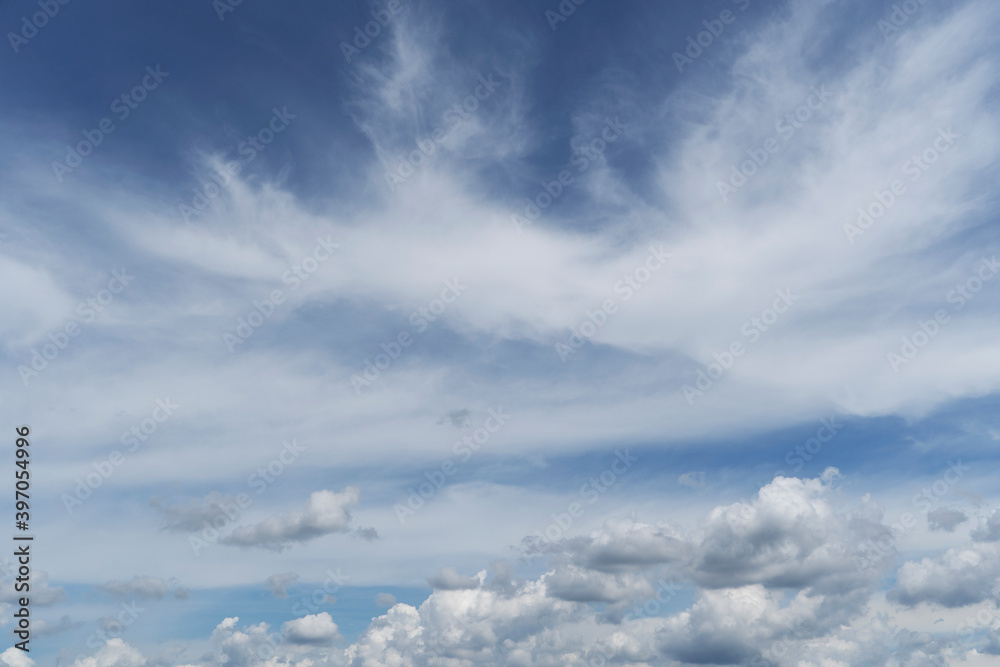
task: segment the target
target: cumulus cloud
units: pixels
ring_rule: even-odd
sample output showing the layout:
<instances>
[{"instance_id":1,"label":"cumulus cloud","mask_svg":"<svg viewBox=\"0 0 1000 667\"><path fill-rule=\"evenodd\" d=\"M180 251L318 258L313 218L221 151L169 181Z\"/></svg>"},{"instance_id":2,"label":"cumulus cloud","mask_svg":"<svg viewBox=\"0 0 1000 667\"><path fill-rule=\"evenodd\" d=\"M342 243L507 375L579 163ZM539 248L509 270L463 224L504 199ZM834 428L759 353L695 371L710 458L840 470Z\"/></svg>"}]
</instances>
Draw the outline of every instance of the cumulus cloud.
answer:
<instances>
[{"instance_id":1,"label":"cumulus cloud","mask_svg":"<svg viewBox=\"0 0 1000 667\"><path fill-rule=\"evenodd\" d=\"M942 656L993 650L990 637L976 645L905 628L891 618L896 608L871 609L882 576L892 570L892 558L864 576L847 574L844 568L853 568L852 551L878 524L882 510L865 500L855 512L838 511L833 504L838 476L830 469L816 479L776 477L751 500L715 507L690 531L630 519L610 521L585 536L567 539L535 552L550 559L546 571L534 578L518 579L506 562L495 563L491 577L484 570L472 578L446 567L430 580L435 591L419 606L398 603L392 595L378 594L375 602L390 609L372 621L353 644L341 649L333 646L343 638L331 615L324 612L287 621L277 635L264 623L240 628L236 617L223 620L212 634L217 664L233 667L256 664L260 660L337 666L391 664L410 667L432 664L505 665L586 665L602 660L609 664L744 665L883 665L894 655L904 664L928 664ZM940 557L904 563L888 601L908 607L925 601L954 607L1000 594L1000 560L994 543L976 543L973 550L953 550ZM687 587L656 587L666 573ZM681 589L694 591L691 603L675 595ZM290 575L274 575L274 584L283 586Z\"/></svg>"},{"instance_id":2,"label":"cumulus cloud","mask_svg":"<svg viewBox=\"0 0 1000 667\"><path fill-rule=\"evenodd\" d=\"M612 519L605 522L603 529L586 536L573 538L554 543L542 540L536 536L529 536L522 541L521 552L527 555L549 553L571 553L574 560L587 567L598 571L609 572L624 571L680 561L688 557L690 546L686 533L678 527L664 523L654 525L638 522L633 519L619 520Z\"/></svg>"},{"instance_id":3,"label":"cumulus cloud","mask_svg":"<svg viewBox=\"0 0 1000 667\"><path fill-rule=\"evenodd\" d=\"M562 600L581 602L615 602L634 599L652 593L652 587L645 577L633 574L612 574L591 570L570 565L566 565L557 569L543 577L549 595Z\"/></svg>"},{"instance_id":4,"label":"cumulus cloud","mask_svg":"<svg viewBox=\"0 0 1000 667\"><path fill-rule=\"evenodd\" d=\"M959 607L989 599L1000 602L1000 546L993 544L975 544L969 547L949 549L942 555L903 564L898 571L896 588L888 593L891 599L910 606L925 602L935 603L947 607Z\"/></svg>"},{"instance_id":5,"label":"cumulus cloud","mask_svg":"<svg viewBox=\"0 0 1000 667\"><path fill-rule=\"evenodd\" d=\"M307 616L287 622L283 625L283 633L287 641L298 644L330 644L340 638L338 627L328 612Z\"/></svg>"},{"instance_id":6,"label":"cumulus cloud","mask_svg":"<svg viewBox=\"0 0 1000 667\"><path fill-rule=\"evenodd\" d=\"M308 541L328 534L349 532L351 519L350 509L359 503L360 493L358 487L346 487L342 492L323 490L312 493L303 511L280 515L274 515L257 524L239 527L220 541L226 544L248 547L259 547L278 551L288 548L291 543Z\"/></svg>"},{"instance_id":7,"label":"cumulus cloud","mask_svg":"<svg viewBox=\"0 0 1000 667\"><path fill-rule=\"evenodd\" d=\"M265 622L239 628L239 617L228 617L218 624L212 633L210 641L214 649L215 662L221 667L254 667L274 661L279 662L294 657L294 652L283 648L282 635L270 632L270 626ZM212 659L211 655L207 658Z\"/></svg>"},{"instance_id":8,"label":"cumulus cloud","mask_svg":"<svg viewBox=\"0 0 1000 667\"><path fill-rule=\"evenodd\" d=\"M105 645L93 656L77 660L72 667L141 667L147 663L146 658L135 648L127 644L121 638L115 638L106 641Z\"/></svg>"},{"instance_id":9,"label":"cumulus cloud","mask_svg":"<svg viewBox=\"0 0 1000 667\"><path fill-rule=\"evenodd\" d=\"M529 537L526 547L527 554L565 554L576 564L602 572L618 572L660 565L667 566L705 588L731 588L759 584L777 588L810 587L820 590L850 590L868 585L881 568L858 568L854 557L863 552L868 538L885 534L881 508L863 505L863 510L852 514L836 511L831 496L837 470L829 469L818 479L778 477L761 489L754 499L715 508L699 524L698 530L689 533L668 524L650 525L632 520L607 521L602 529L585 536L548 544ZM885 554L875 560L887 565L890 555Z\"/></svg>"},{"instance_id":10,"label":"cumulus cloud","mask_svg":"<svg viewBox=\"0 0 1000 667\"><path fill-rule=\"evenodd\" d=\"M756 583L780 587L854 588L868 580L856 567L852 557L861 549L863 540L859 530L859 518L838 513L830 497L831 480L835 470L829 468L820 479L806 479L778 477L761 489L751 502L740 502L713 510L703 523L697 553L689 564L691 576L698 584L709 587L743 586Z\"/></svg>"},{"instance_id":11,"label":"cumulus cloud","mask_svg":"<svg viewBox=\"0 0 1000 667\"><path fill-rule=\"evenodd\" d=\"M0 660L8 667L33 667L35 663L28 655L27 653L11 646L0 655Z\"/></svg>"}]
</instances>

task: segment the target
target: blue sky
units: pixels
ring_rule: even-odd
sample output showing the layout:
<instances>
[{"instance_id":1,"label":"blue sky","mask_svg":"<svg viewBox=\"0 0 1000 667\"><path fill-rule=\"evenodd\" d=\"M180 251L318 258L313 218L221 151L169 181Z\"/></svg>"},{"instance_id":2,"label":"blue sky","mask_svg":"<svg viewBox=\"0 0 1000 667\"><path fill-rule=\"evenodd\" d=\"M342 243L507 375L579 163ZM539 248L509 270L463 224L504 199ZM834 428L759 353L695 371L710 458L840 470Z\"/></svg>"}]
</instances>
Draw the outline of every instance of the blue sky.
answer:
<instances>
[{"instance_id":1,"label":"blue sky","mask_svg":"<svg viewBox=\"0 0 1000 667\"><path fill-rule=\"evenodd\" d=\"M597 665L991 665L1000 653L1000 501L996 491L1000 358L995 325L1000 293L996 215L998 9L984 0L880 2L727 0L623 6L605 1L299 3L53 4L4 0L0 65L0 350L3 423L32 428L33 630L31 652L0 652L5 665ZM0 603L8 631L17 597L5 575Z\"/></svg>"}]
</instances>

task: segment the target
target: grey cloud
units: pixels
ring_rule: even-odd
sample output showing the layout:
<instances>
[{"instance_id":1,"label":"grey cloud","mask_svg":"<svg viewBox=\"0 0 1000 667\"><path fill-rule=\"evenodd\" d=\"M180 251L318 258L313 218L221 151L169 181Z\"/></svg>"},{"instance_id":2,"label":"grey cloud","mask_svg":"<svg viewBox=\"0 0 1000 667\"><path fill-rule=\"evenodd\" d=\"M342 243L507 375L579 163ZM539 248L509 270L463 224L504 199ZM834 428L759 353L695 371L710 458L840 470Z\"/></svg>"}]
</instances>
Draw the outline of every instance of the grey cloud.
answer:
<instances>
[{"instance_id":1,"label":"grey cloud","mask_svg":"<svg viewBox=\"0 0 1000 667\"><path fill-rule=\"evenodd\" d=\"M134 576L130 581L124 582L112 580L97 586L98 589L117 597L135 597L141 599L151 599L158 600L163 598L168 592L167 582L157 577L147 576Z\"/></svg>"},{"instance_id":2,"label":"grey cloud","mask_svg":"<svg viewBox=\"0 0 1000 667\"><path fill-rule=\"evenodd\" d=\"M997 509L986 519L984 528L973 531L971 535L974 540L981 542L995 542L1000 541L1000 509Z\"/></svg>"},{"instance_id":3,"label":"grey cloud","mask_svg":"<svg viewBox=\"0 0 1000 667\"><path fill-rule=\"evenodd\" d=\"M380 607L385 608L389 608L395 605L397 601L394 595L385 592L376 594L375 599L375 604Z\"/></svg>"},{"instance_id":4,"label":"grey cloud","mask_svg":"<svg viewBox=\"0 0 1000 667\"><path fill-rule=\"evenodd\" d=\"M959 510L948 508L938 508L927 513L927 519L929 528L933 531L937 531L954 532L955 529L968 518L965 513Z\"/></svg>"},{"instance_id":5,"label":"grey cloud","mask_svg":"<svg viewBox=\"0 0 1000 667\"><path fill-rule=\"evenodd\" d=\"M274 574L267 578L265 583L267 587L276 598L288 598L287 586L299 579L299 575L293 573Z\"/></svg>"},{"instance_id":6,"label":"grey cloud","mask_svg":"<svg viewBox=\"0 0 1000 667\"><path fill-rule=\"evenodd\" d=\"M481 581L477 578L458 574L454 567L442 567L438 574L433 577L427 579L429 585L436 590L461 590L478 588Z\"/></svg>"},{"instance_id":7,"label":"grey cloud","mask_svg":"<svg viewBox=\"0 0 1000 667\"><path fill-rule=\"evenodd\" d=\"M449 412L436 423L441 424L448 423L457 428L468 426L471 422L471 410L464 408L462 409L454 410Z\"/></svg>"},{"instance_id":8,"label":"grey cloud","mask_svg":"<svg viewBox=\"0 0 1000 667\"><path fill-rule=\"evenodd\" d=\"M346 487L342 492L326 490L313 492L302 511L281 515L274 515L257 524L239 527L220 541L225 544L247 547L257 547L279 551L288 548L293 542L303 542L334 533L344 533L349 531L351 518L350 509L359 502L360 494L358 487Z\"/></svg>"}]
</instances>

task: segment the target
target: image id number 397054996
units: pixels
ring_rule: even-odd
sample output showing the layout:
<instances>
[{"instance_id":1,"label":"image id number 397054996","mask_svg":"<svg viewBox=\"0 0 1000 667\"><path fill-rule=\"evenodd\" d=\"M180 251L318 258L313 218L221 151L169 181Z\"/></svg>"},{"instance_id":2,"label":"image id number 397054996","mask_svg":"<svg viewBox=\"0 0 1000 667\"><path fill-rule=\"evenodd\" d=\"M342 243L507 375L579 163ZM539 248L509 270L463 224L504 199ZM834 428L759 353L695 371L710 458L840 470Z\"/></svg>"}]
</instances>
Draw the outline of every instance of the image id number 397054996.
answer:
<instances>
[{"instance_id":1,"label":"image id number 397054996","mask_svg":"<svg viewBox=\"0 0 1000 667\"><path fill-rule=\"evenodd\" d=\"M24 652L29 652L30 630L29 594L30 590L30 545L33 537L22 535L29 529L30 511L29 500L30 478L29 465L30 457L29 426L22 426L15 429L17 434L15 456L15 526L23 534L13 536L14 544L14 554L17 559L17 576L14 583L15 591L22 594L15 605L14 622L15 620L14 634L21 640L14 646Z\"/></svg>"}]
</instances>

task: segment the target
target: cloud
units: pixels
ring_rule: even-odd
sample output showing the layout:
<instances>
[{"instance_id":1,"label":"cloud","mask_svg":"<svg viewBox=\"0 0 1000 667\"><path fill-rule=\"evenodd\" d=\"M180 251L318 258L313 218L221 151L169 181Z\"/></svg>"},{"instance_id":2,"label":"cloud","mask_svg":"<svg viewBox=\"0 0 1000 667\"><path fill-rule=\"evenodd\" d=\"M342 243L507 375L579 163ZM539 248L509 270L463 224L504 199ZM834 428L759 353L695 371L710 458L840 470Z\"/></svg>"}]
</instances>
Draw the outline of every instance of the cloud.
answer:
<instances>
[{"instance_id":1,"label":"cloud","mask_svg":"<svg viewBox=\"0 0 1000 667\"><path fill-rule=\"evenodd\" d=\"M294 573L273 574L266 580L266 586L276 598L288 598L287 586L299 579L299 575Z\"/></svg>"},{"instance_id":2,"label":"cloud","mask_svg":"<svg viewBox=\"0 0 1000 667\"><path fill-rule=\"evenodd\" d=\"M31 594L30 598L33 605L46 606L55 604L65 599L67 593L63 587L49 585L49 574L41 570L36 570L31 573L29 581ZM23 593L15 590L15 580L4 581L0 589L0 602L16 603Z\"/></svg>"},{"instance_id":3,"label":"cloud","mask_svg":"<svg viewBox=\"0 0 1000 667\"><path fill-rule=\"evenodd\" d=\"M660 650L667 656L684 664L744 664L760 654L761 648L789 633L792 628L802 624L811 625L821 598L794 598L787 607L782 608L780 597L759 585L745 587L703 591L688 612L668 618L657 638L660 642Z\"/></svg>"},{"instance_id":4,"label":"cloud","mask_svg":"<svg viewBox=\"0 0 1000 667\"><path fill-rule=\"evenodd\" d=\"M885 356L946 302L945 295L997 247L990 230L1000 131L996 127L997 9L982 0L925 8L898 39L882 41L863 4L792 1L759 23L741 22L711 54L735 54L735 61L702 60L669 88L646 85L665 77L604 71L615 86L555 86L577 91L578 107L557 112L567 123L535 122L539 101L519 97L538 83L522 60L554 61L520 34L495 114L477 115L393 197L379 195L383 168L413 149L413 137L471 82L474 63L452 58L432 15L418 12L382 37L378 63L360 63L350 76L365 88L348 105L373 153L339 160L361 175L358 197L332 197L333 207L253 174L235 181L193 227L164 211L161 190L111 197L99 178L58 189L31 183L30 162L4 182L3 224L13 228L3 249L26 259L0 258L0 304L16 315L3 323L11 359L24 361L87 292L110 249L144 267L149 292L117 300L28 393L14 377L0 379L9 396L29 395L33 406L68 406L87 419L45 420L66 487L92 454L82 443L106 442L142 398L164 388L185 387L188 427L163 432L129 463L129 484L159 486L187 480L198 489L223 488L236 462L266 466L274 434L293 425L319 444L332 433L350 446L315 447L315 475L380 464L389 478L414 461L440 460L440 431L433 422L447 406L468 405L471 386L513 398L517 419L499 456L577 454L616 442L654 442L665 448L694 437L714 448L717 436L753 434L830 414L915 417L1000 388L994 318L988 317L995 281L912 361L892 369ZM868 498L852 513L838 505L832 479L780 476L753 498L723 504L682 525L669 509L642 519L617 520L556 544L529 543L527 551L552 559L528 580L473 578L442 570L423 605L394 604L341 657L352 664L572 664L608 654L610 663L744 661L780 642L787 664L857 665L929 661L938 640L900 630L861 609L898 554L891 553L859 573L853 558L868 540L887 536L883 510ZM978 543L901 566L892 604L957 606L994 597L997 531L992 517L972 535ZM548 174L536 174L591 136L605 98L632 112L626 134L541 218L518 234L509 216ZM235 530L225 543L279 550L332 532L371 534L351 527L349 491L314 493L304 509ZM275 287L319 235L329 234L350 251L325 264L232 355L219 336ZM455 275L470 286L413 347L358 397L345 382L388 340ZM552 349L644 262L650 242L670 248L672 260L563 365ZM777 121L826 84L832 97L738 192L722 202L715 183L773 134ZM846 239L849 224L947 127L960 137L861 237ZM706 392L690 406L682 392L761 316L780 288L799 297ZM658 617L611 624L607 607L642 604L660 570L691 584L696 599L685 609L660 609ZM26 205L43 194L47 207L65 207L92 221L113 243L38 243L31 230L52 217ZM214 651L234 666L254 663L259 650L283 651L265 624L240 629L228 618L213 633ZM167 530L194 533L224 514L230 496L213 494L184 505L161 508ZM66 539L100 525L123 498L106 486L69 525ZM259 582L270 570L226 567ZM655 480L672 488L677 468ZM129 548L156 550L133 539ZM353 541L360 554L375 546Z\"/></svg>"},{"instance_id":5,"label":"cloud","mask_svg":"<svg viewBox=\"0 0 1000 667\"><path fill-rule=\"evenodd\" d=\"M982 542L995 542L1000 541L1000 509L996 509L985 521L985 526L981 529L974 530L971 535L974 540Z\"/></svg>"},{"instance_id":6,"label":"cloud","mask_svg":"<svg viewBox=\"0 0 1000 667\"><path fill-rule=\"evenodd\" d=\"M240 508L235 497L223 495L217 492L212 492L200 500L196 499L180 505L166 505L158 498L150 499L150 505L162 513L166 521L162 529L178 532L196 532L204 530L208 526L212 526L214 521L221 516L229 520L239 515Z\"/></svg>"},{"instance_id":7,"label":"cloud","mask_svg":"<svg viewBox=\"0 0 1000 667\"><path fill-rule=\"evenodd\" d=\"M354 531L353 535L370 542L376 540L379 536L377 530L373 527L362 527L364 528L359 528Z\"/></svg>"},{"instance_id":8,"label":"cloud","mask_svg":"<svg viewBox=\"0 0 1000 667\"><path fill-rule=\"evenodd\" d=\"M445 416L438 420L438 424L450 423L454 427L459 428L467 426L471 423L471 410L464 408L448 412Z\"/></svg>"},{"instance_id":9,"label":"cloud","mask_svg":"<svg viewBox=\"0 0 1000 667\"><path fill-rule=\"evenodd\" d=\"M949 549L940 556L905 563L899 568L896 578L896 588L889 592L889 599L911 607L925 601L948 607L959 607L990 599L1000 603L1000 546L993 544L975 544L970 547Z\"/></svg>"},{"instance_id":10,"label":"cloud","mask_svg":"<svg viewBox=\"0 0 1000 667\"><path fill-rule=\"evenodd\" d=\"M777 477L761 489L754 499L714 508L699 524L698 530L689 533L668 524L651 525L632 520L610 521L589 535L546 544L532 537L525 542L527 554L566 554L575 564L603 572L620 572L665 565L705 588L731 588L759 584L772 588L813 587L818 590L851 590L868 585L880 568L858 571L853 558L862 551L867 539L885 534L881 508L863 505L864 511L851 514L836 511L831 496L837 471L831 468L815 479ZM882 565L890 563L887 555L883 555Z\"/></svg>"},{"instance_id":11,"label":"cloud","mask_svg":"<svg viewBox=\"0 0 1000 667\"><path fill-rule=\"evenodd\" d=\"M389 608L395 605L397 601L394 595L387 593L378 593L375 597L375 604L380 607Z\"/></svg>"},{"instance_id":12,"label":"cloud","mask_svg":"<svg viewBox=\"0 0 1000 667\"><path fill-rule=\"evenodd\" d=\"M645 577L631 574L610 574L568 565L560 567L543 577L549 595L562 600L577 602L618 602L651 595L653 590Z\"/></svg>"},{"instance_id":13,"label":"cloud","mask_svg":"<svg viewBox=\"0 0 1000 667\"><path fill-rule=\"evenodd\" d=\"M604 572L618 572L682 561L689 557L690 546L687 535L678 527L667 524L644 524L631 519L623 520L612 519L605 522L603 528L586 537L573 538L557 543L542 543L535 537L526 538L522 545L523 553L562 553L566 551L572 554L575 561L591 569Z\"/></svg>"},{"instance_id":14,"label":"cloud","mask_svg":"<svg viewBox=\"0 0 1000 667\"><path fill-rule=\"evenodd\" d=\"M370 622L354 643L340 650L332 646L343 638L329 613L309 615L284 623L280 640L265 623L239 628L237 618L226 618L210 637L223 666L245 666L265 658L280 663L305 660L342 667L354 664L394 664L412 666L458 661L468 665L607 664L747 665L758 664L883 665L894 655L904 664L929 664L943 654L972 656L976 644L954 642L906 627L901 609L923 602L957 605L984 598L983 589L999 593L996 544L976 543L976 556L955 549L939 558L905 563L888 598L904 607L874 605L882 577L892 571L892 557L864 577L847 577L840 566L853 567L851 553L882 513L865 498L856 512L837 512L830 500L842 492L830 470L815 479L777 477L750 501L715 507L690 533L632 519L609 521L583 538L568 538L544 552L552 562L536 578L518 579L503 561L471 578L446 567L431 581L434 591L416 608L382 592L375 602L390 609ZM664 595L663 576L684 585ZM693 601L676 595L676 590L693 590ZM841 565L831 563L831 554L845 552ZM851 526L859 527L862 534L851 537Z\"/></svg>"},{"instance_id":15,"label":"cloud","mask_svg":"<svg viewBox=\"0 0 1000 667\"><path fill-rule=\"evenodd\" d=\"M269 625L264 622L241 629L237 627L238 617L226 618L217 625L210 638L222 665L226 667L249 667L260 664L261 660L275 656L277 652L275 647L278 643L269 631Z\"/></svg>"},{"instance_id":16,"label":"cloud","mask_svg":"<svg viewBox=\"0 0 1000 667\"><path fill-rule=\"evenodd\" d=\"M148 662L137 649L127 644L121 638L114 638L106 641L105 645L93 656L77 660L72 667L141 667Z\"/></svg>"},{"instance_id":17,"label":"cloud","mask_svg":"<svg viewBox=\"0 0 1000 667\"><path fill-rule=\"evenodd\" d=\"M694 488L699 488L704 486L705 482L705 472L688 472L678 476L678 481L680 484Z\"/></svg>"},{"instance_id":18,"label":"cloud","mask_svg":"<svg viewBox=\"0 0 1000 667\"><path fill-rule=\"evenodd\" d=\"M927 519L929 528L933 531L938 531L953 532L962 523L968 519L965 513L960 510L948 508L938 508L927 513Z\"/></svg>"},{"instance_id":19,"label":"cloud","mask_svg":"<svg viewBox=\"0 0 1000 667\"><path fill-rule=\"evenodd\" d=\"M778 477L762 488L753 500L714 509L703 522L696 553L689 565L692 578L701 585L711 587L743 586L758 583L773 587L794 587L807 585L825 588L854 588L865 583L867 578L858 572L852 558L861 548L864 535L859 524L878 530L878 524L837 512L830 496L835 469L828 469L820 479L807 479Z\"/></svg>"},{"instance_id":20,"label":"cloud","mask_svg":"<svg viewBox=\"0 0 1000 667\"><path fill-rule=\"evenodd\" d=\"M286 622L283 626L283 633L287 641L298 644L330 644L340 638L338 627L333 621L329 613L321 611L321 613L304 617Z\"/></svg>"},{"instance_id":21,"label":"cloud","mask_svg":"<svg viewBox=\"0 0 1000 667\"><path fill-rule=\"evenodd\" d=\"M428 584L433 588L437 590L464 590L476 588L480 586L481 582L480 578L462 575L458 574L455 568L451 567L442 567L438 574L428 579Z\"/></svg>"},{"instance_id":22,"label":"cloud","mask_svg":"<svg viewBox=\"0 0 1000 667\"><path fill-rule=\"evenodd\" d=\"M33 633L42 636L49 636L80 627L85 624L81 621L73 622L68 615L62 615L57 623L53 623L42 619L33 620L31 629Z\"/></svg>"},{"instance_id":23,"label":"cloud","mask_svg":"<svg viewBox=\"0 0 1000 667\"><path fill-rule=\"evenodd\" d=\"M136 597L140 599L151 599L158 600L163 598L168 592L167 582L160 578L149 576L134 576L129 582L109 581L96 587L100 590L118 597Z\"/></svg>"},{"instance_id":24,"label":"cloud","mask_svg":"<svg viewBox=\"0 0 1000 667\"><path fill-rule=\"evenodd\" d=\"M8 667L33 667L35 663L25 652L11 646L0 655L0 660Z\"/></svg>"},{"instance_id":25,"label":"cloud","mask_svg":"<svg viewBox=\"0 0 1000 667\"><path fill-rule=\"evenodd\" d=\"M282 515L274 515L257 524L238 527L220 541L225 544L246 547L257 547L280 551L290 547L291 543L308 541L328 534L349 532L351 518L350 509L359 503L360 493L358 487L347 487L341 492L326 490L312 492L303 511Z\"/></svg>"}]
</instances>

